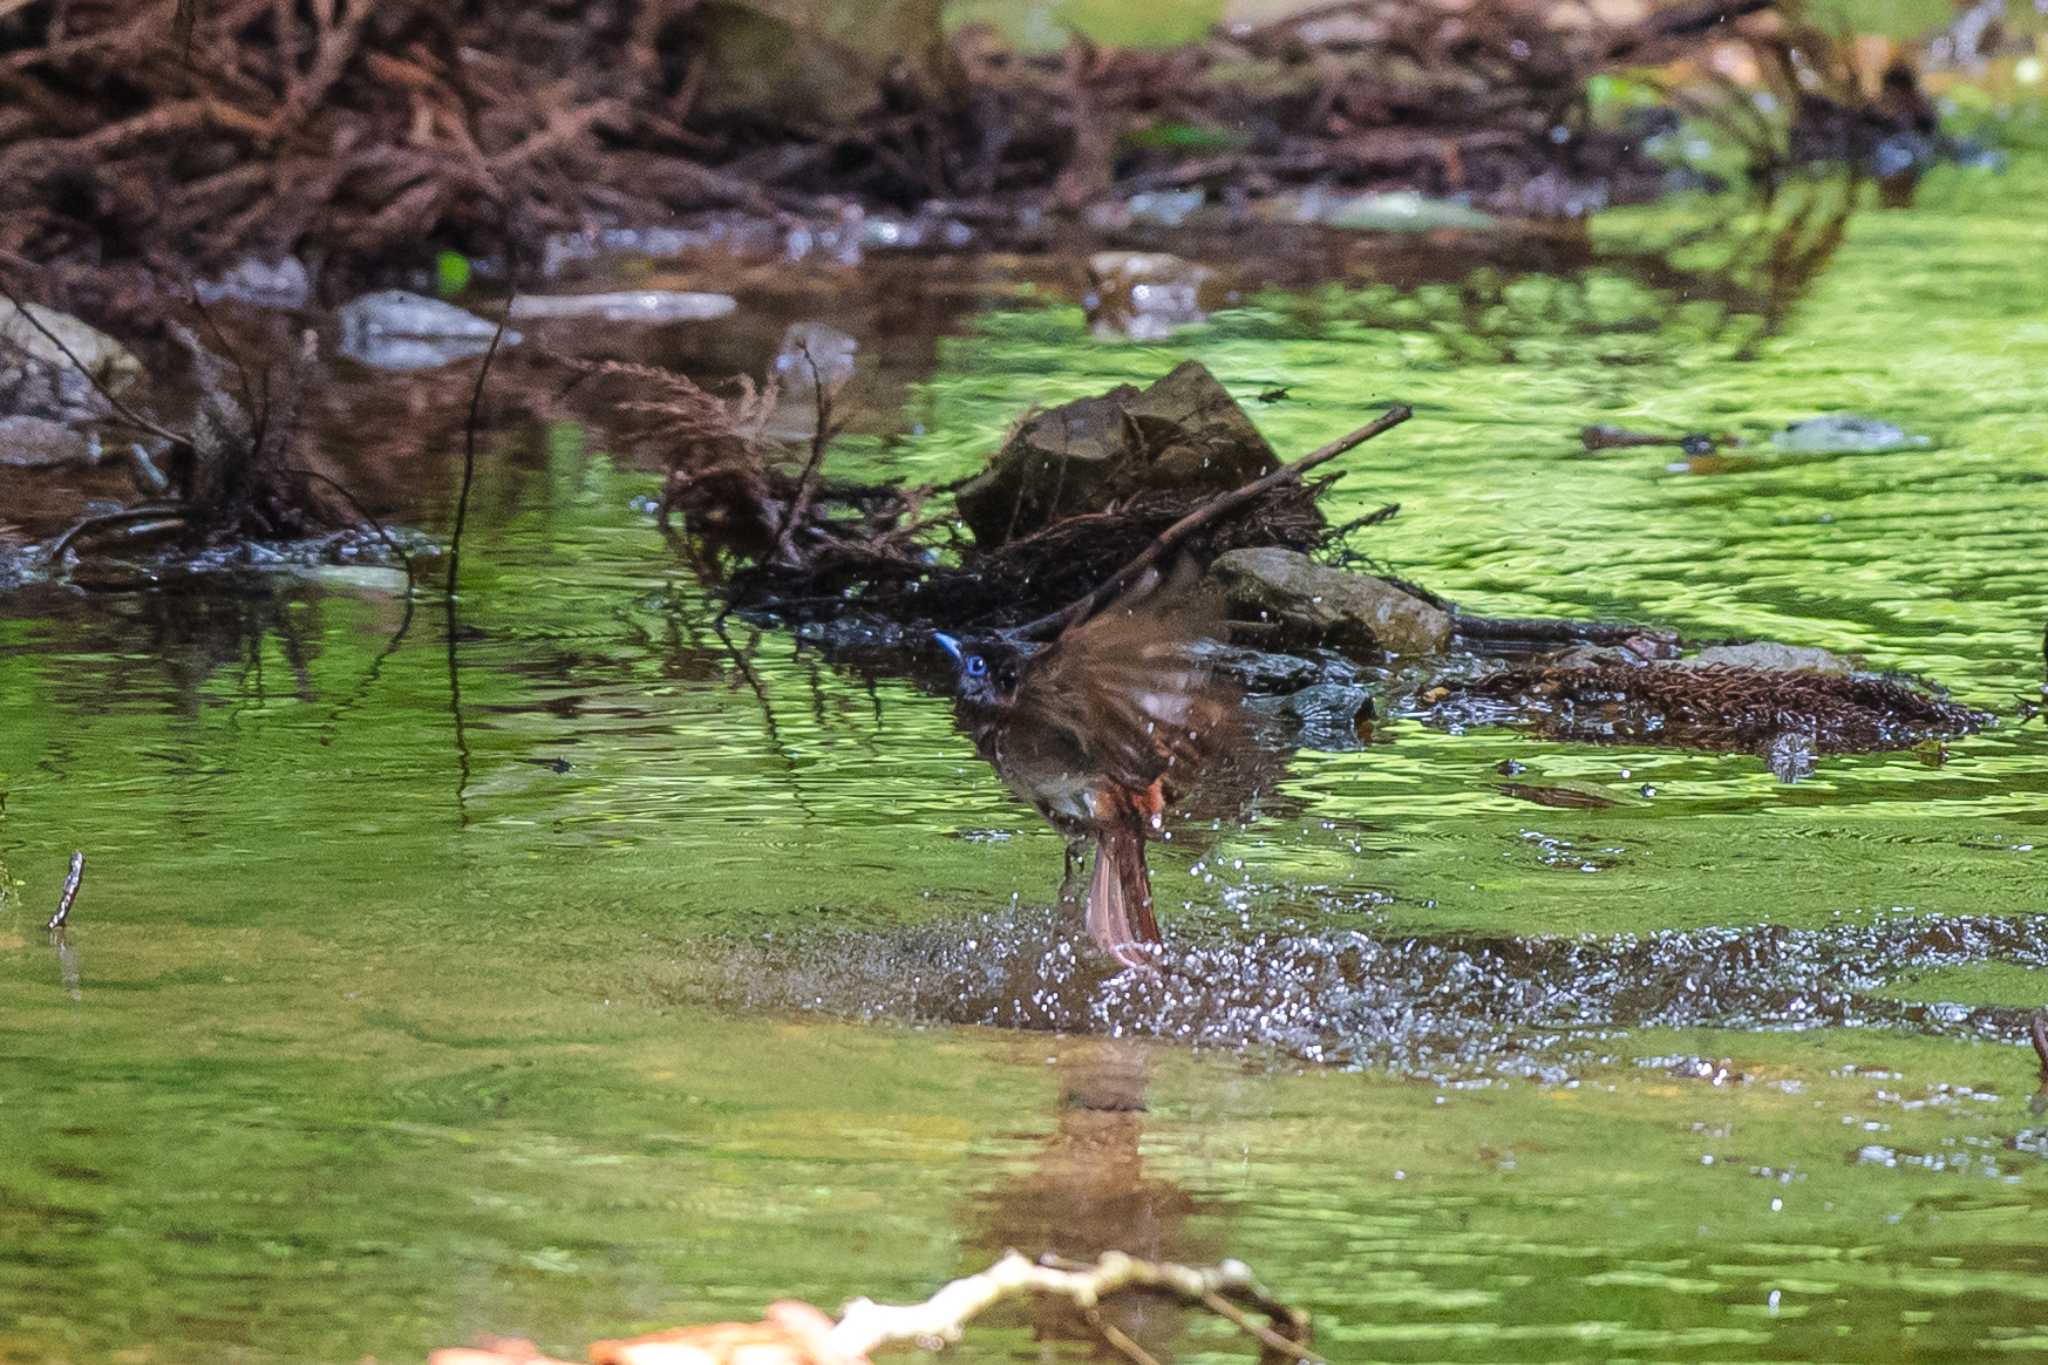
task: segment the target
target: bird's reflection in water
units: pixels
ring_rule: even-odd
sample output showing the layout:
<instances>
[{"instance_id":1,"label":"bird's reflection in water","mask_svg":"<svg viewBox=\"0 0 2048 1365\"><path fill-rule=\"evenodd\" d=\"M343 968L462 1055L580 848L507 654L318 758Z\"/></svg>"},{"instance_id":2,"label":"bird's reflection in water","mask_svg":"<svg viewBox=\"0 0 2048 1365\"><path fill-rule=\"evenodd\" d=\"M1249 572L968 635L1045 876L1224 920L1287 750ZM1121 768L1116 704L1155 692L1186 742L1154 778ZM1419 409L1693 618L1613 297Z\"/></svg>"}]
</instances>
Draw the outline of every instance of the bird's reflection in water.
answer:
<instances>
[{"instance_id":1,"label":"bird's reflection in water","mask_svg":"<svg viewBox=\"0 0 2048 1365\"><path fill-rule=\"evenodd\" d=\"M1111 1249L1148 1259L1207 1264L1223 1255L1211 1220L1192 1218L1204 1208L1184 1187L1147 1170L1143 1150L1151 1049L1123 1039L1045 1039L1056 1079L1053 1131L1026 1166L998 1183L970 1205L966 1241L991 1259L1010 1249L1089 1262ZM1189 1310L1170 1296L1121 1293L1102 1304L1099 1318L1157 1355L1180 1335ZM1059 1343L1092 1343L1102 1346L1105 1358L1120 1359L1080 1309L1064 1299L1038 1297L1025 1304L1034 1337L1052 1358Z\"/></svg>"}]
</instances>

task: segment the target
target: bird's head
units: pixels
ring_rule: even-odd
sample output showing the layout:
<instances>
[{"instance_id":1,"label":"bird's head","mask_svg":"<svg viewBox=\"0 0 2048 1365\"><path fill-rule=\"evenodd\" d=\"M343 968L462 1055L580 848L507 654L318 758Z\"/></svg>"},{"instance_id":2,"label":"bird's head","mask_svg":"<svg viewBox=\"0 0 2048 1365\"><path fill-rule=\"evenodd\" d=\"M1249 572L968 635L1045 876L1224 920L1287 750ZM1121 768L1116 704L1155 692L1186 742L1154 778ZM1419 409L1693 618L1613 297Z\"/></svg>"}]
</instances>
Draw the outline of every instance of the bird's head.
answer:
<instances>
[{"instance_id":1,"label":"bird's head","mask_svg":"<svg viewBox=\"0 0 2048 1365\"><path fill-rule=\"evenodd\" d=\"M1019 679L1022 656L1015 647L999 641L964 642L945 633L935 633L933 639L954 661L956 668L955 692L966 703L979 707L1002 708L1013 702Z\"/></svg>"}]
</instances>

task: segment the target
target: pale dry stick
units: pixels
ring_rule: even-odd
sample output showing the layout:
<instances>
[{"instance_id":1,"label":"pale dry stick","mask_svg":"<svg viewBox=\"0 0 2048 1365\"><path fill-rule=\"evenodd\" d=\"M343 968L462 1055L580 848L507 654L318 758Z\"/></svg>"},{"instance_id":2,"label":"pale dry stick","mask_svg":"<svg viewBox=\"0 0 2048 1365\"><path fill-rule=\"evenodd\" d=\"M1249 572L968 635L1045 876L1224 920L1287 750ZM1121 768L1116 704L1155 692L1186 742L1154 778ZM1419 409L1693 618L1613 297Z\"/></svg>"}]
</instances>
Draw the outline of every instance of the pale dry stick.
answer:
<instances>
[{"instance_id":1,"label":"pale dry stick","mask_svg":"<svg viewBox=\"0 0 2048 1365\"><path fill-rule=\"evenodd\" d=\"M1033 1293L1066 1298L1089 1314L1105 1297L1126 1289L1149 1289L1173 1294L1188 1302L1205 1305L1209 1297L1241 1296L1298 1324L1306 1319L1271 1298L1244 1264L1230 1259L1207 1269L1146 1261L1112 1250L1090 1266L1078 1263L1036 1264L1014 1251L981 1273L948 1283L923 1304L883 1305L862 1298L849 1303L826 1341L833 1354L843 1359L860 1359L891 1343L957 1342L969 1321L1000 1301ZM1275 1345L1285 1339L1274 1333L1275 1342L1260 1341L1306 1362L1321 1361L1297 1344Z\"/></svg>"},{"instance_id":2,"label":"pale dry stick","mask_svg":"<svg viewBox=\"0 0 2048 1365\"><path fill-rule=\"evenodd\" d=\"M1299 1343L1253 1320L1221 1294L1213 1292L1202 1296L1200 1301L1204 1307L1229 1321L1271 1349L1296 1360L1311 1362L1319 1359ZM1253 1281L1234 1290L1255 1307L1277 1321L1284 1321L1298 1331L1306 1330L1307 1316L1272 1296ZM1090 1264L1050 1255L1041 1258L1041 1263L1061 1270L1085 1272L1093 1268Z\"/></svg>"},{"instance_id":3,"label":"pale dry stick","mask_svg":"<svg viewBox=\"0 0 2048 1365\"><path fill-rule=\"evenodd\" d=\"M1154 564L1194 530L1253 501L1277 486L1299 481L1304 473L1408 420L1414 413L1409 405L1396 405L1377 419L1299 459L1203 504L1157 535L1138 555L1081 599L1019 628L1013 634L1026 638L1054 634L1080 620Z\"/></svg>"},{"instance_id":4,"label":"pale dry stick","mask_svg":"<svg viewBox=\"0 0 2048 1365\"><path fill-rule=\"evenodd\" d=\"M82 882L85 860L84 853L80 850L73 853L58 908L46 926L48 932L55 934L64 929Z\"/></svg>"}]
</instances>

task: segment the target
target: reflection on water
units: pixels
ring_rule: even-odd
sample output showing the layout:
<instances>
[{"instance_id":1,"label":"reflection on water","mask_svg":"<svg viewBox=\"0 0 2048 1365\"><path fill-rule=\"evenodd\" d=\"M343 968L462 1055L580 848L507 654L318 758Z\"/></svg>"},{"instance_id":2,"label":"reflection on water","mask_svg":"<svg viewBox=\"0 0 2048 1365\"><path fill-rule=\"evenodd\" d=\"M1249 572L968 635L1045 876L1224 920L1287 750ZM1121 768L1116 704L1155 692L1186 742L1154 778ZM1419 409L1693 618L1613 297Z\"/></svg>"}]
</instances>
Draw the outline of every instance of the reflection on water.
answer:
<instances>
[{"instance_id":1,"label":"reflection on water","mask_svg":"<svg viewBox=\"0 0 2048 1365\"><path fill-rule=\"evenodd\" d=\"M1450 735L1384 712L1361 748L1272 752L1247 820L1221 809L1151 855L1170 971L1147 980L1078 954L1048 900L1060 840L976 758L933 680L868 672L710 602L636 509L658 480L558 419L509 368L473 503L457 629L391 594L294 578L215 595L15 593L0 621L0 1088L0 1360L404 1359L475 1330L529 1332L560 1353L636 1327L755 1313L768 1298L917 1297L1008 1243L1243 1258L1317 1317L1335 1360L1960 1358L2048 1351L2048 1178L2023 1011L2043 1002L2048 739L2013 707L2039 695L2048 552L2048 300L2040 159L2018 155L2007 177L1936 168L1910 210L1876 209L1870 187L1795 186L1768 208L1689 200L1605 217L1558 243L1329 243L1268 268L1237 261L1239 298L1162 350L1088 335L1075 262L983 263L964 284L931 262L889 264L830 309L794 275L747 291L731 328L661 332L644 354L715 375L764 365L791 322L826 321L858 340L845 469L947 478L973 466L1017 414L1200 359L1233 387L1280 450L1308 449L1395 397L1418 418L1347 465L1335 517L1403 504L1350 548L1490 615L1591 614L1822 646L1932 677L2005 720L1929 765L1913 754L1830 758L1789 788L1751 757L1583 748L1482 730ZM376 498L433 524L451 498L464 383L374 391L346 374L327 390L330 456ZM1664 450L1582 451L1582 426L1765 433L1821 411L1859 411L1937 438L1933 448L1670 469ZM969 1337L963 1360L1087 1359L1087 1336L1054 1312ZM1226 1349L1205 1319L1145 1305L1124 1326L1183 1359ZM72 847L91 864L71 927L78 998L41 933ZM1501 789L1505 759L1522 787L1603 798L1543 806Z\"/></svg>"}]
</instances>

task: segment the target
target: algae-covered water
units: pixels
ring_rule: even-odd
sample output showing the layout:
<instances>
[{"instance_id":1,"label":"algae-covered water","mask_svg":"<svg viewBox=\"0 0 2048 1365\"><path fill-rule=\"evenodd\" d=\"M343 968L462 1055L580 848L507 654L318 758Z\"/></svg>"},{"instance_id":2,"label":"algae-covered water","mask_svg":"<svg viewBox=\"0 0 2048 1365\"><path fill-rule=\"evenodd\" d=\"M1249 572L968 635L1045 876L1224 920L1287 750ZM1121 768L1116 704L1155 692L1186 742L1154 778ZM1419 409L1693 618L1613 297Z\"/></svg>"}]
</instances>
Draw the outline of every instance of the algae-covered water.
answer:
<instances>
[{"instance_id":1,"label":"algae-covered water","mask_svg":"<svg viewBox=\"0 0 2048 1365\"><path fill-rule=\"evenodd\" d=\"M1361 243L1327 284L1247 291L1197 327L1145 346L1090 334L1075 263L907 262L754 278L733 332L679 328L656 351L706 377L764 363L785 321L821 317L863 344L843 469L951 476L974 466L1018 412L1204 360L1283 451L1304 451L1399 399L1416 420L1345 459L1336 512L1403 506L1353 547L1477 611L1629 618L1830 648L1931 678L2002 720L1945 751L1833 759L1790 786L1754 758L1555 745L1386 717L1363 750L1296 753L1249 825L1200 832L1154 859L1165 926L1209 984L1198 992L1117 979L1067 955L1052 905L1063 846L977 759L938 695L829 664L783 631L724 621L642 510L658 479L574 424L502 416L485 432L455 628L430 590L410 619L388 580L285 579L202 595L21 590L0 617L0 1360L36 1362L403 1361L490 1330L575 1355L591 1337L757 1312L771 1298L918 1297L1006 1248L1242 1259L1316 1318L1332 1360L1932 1361L2048 1357L2048 1134L2022 1021L2048 998L2048 737L2017 705L2041 697L2048 572L2048 135L2023 116L2005 126L2006 169L1936 168L1908 207L1880 208L1874 187L1799 182L1768 206L1698 196L1599 218L1583 241L1463 245L1434 271ZM389 378L342 370L341 458L417 427L425 447L357 471L418 525L443 526L459 465L459 384L408 411ZM1884 417L1931 443L1869 456L1580 450L1583 424L1766 434L1834 410ZM982 1362L1094 1358L1079 1323L1020 1311L978 1325L953 1358ZM1247 1358L1221 1323L1148 1305L1123 1320L1156 1353L1186 1362ZM1557 809L1500 790L1506 759L1534 783L1598 789L1613 806ZM41 932L73 847L89 867L63 954Z\"/></svg>"}]
</instances>

